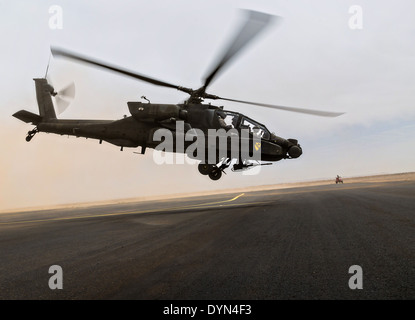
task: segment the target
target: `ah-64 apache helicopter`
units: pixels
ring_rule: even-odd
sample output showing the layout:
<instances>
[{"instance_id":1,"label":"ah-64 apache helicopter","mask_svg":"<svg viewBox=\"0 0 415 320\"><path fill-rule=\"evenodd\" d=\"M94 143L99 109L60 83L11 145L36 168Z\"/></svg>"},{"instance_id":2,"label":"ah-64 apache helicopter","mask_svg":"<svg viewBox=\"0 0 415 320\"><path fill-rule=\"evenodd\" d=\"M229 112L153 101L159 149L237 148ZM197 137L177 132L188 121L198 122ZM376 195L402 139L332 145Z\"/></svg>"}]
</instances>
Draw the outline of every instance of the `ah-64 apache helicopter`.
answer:
<instances>
[{"instance_id":1,"label":"ah-64 apache helicopter","mask_svg":"<svg viewBox=\"0 0 415 320\"><path fill-rule=\"evenodd\" d=\"M34 79L35 83L39 115L23 110L16 112L13 116L27 123L31 123L36 126L33 130L29 131L26 140L30 141L36 133L41 132L51 133L96 139L120 146L122 151L124 147L136 148L140 145L142 155L148 147L156 149L160 142L154 139L154 133L159 129L163 128L169 130L174 138L179 134L177 123L183 123L181 134L197 129L208 137L210 129L236 130L236 132L249 131L247 138L252 143L248 144L249 152L254 150L253 142L257 141L254 149L260 150L256 163L247 160L240 150L236 157L229 149L221 159L216 152L213 163L206 158L207 153L203 153L203 158L199 153L186 154L190 157L201 161L198 167L200 173L208 176L213 180L218 180L224 171L235 160L232 171L244 170L256 165L270 164L259 161L278 161L282 159L288 159L297 158L302 154L302 150L296 139L284 139L272 133L262 124L240 113L226 110L221 107L203 103L204 99L223 100L264 107L328 117L335 117L341 115L341 113L280 106L246 101L221 97L207 93L206 89L222 68L233 57L267 26L272 21L273 16L263 13L248 11L247 17L232 41L216 64L211 70L201 87L196 90L162 81L68 51L52 47L52 54L56 57L64 57L99 67L159 86L176 89L191 95L187 100L179 104L159 104L136 102L127 102L131 116L118 120L75 120L57 119L52 98L54 98L57 106L69 104L66 99L74 97L74 86L72 85L58 92L49 84L46 78ZM174 143L168 152L185 152L186 148L180 148ZM184 147L188 146L194 141L184 141ZM244 135L239 135L240 142Z\"/></svg>"}]
</instances>

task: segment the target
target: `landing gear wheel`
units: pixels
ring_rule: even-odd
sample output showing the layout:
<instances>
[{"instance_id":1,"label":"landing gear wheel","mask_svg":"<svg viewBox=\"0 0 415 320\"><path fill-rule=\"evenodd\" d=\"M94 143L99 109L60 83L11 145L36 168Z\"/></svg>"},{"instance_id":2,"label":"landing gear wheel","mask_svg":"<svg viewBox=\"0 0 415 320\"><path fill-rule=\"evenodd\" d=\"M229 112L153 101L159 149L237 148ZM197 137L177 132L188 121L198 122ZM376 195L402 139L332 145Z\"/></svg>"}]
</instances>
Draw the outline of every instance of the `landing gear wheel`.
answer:
<instances>
[{"instance_id":1,"label":"landing gear wheel","mask_svg":"<svg viewBox=\"0 0 415 320\"><path fill-rule=\"evenodd\" d=\"M213 170L213 166L208 164L199 164L198 167L199 172L203 175L207 175Z\"/></svg>"},{"instance_id":2,"label":"landing gear wheel","mask_svg":"<svg viewBox=\"0 0 415 320\"><path fill-rule=\"evenodd\" d=\"M32 129L34 130L28 131L26 138L25 138L27 142L30 142L32 138L33 138L35 134L39 132L37 128L36 126L36 128Z\"/></svg>"},{"instance_id":3,"label":"landing gear wheel","mask_svg":"<svg viewBox=\"0 0 415 320\"><path fill-rule=\"evenodd\" d=\"M222 171L218 168L216 168L212 170L209 174L210 179L215 180L215 181L220 179L222 175Z\"/></svg>"}]
</instances>

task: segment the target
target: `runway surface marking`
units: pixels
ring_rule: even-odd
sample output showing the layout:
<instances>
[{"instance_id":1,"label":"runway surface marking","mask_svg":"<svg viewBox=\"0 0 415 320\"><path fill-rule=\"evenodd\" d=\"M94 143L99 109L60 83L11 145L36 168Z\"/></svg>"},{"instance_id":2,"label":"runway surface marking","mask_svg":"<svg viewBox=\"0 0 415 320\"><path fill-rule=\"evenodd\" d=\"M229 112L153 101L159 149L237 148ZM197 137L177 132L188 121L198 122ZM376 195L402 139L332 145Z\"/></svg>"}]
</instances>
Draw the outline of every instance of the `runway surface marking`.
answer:
<instances>
[{"instance_id":1,"label":"runway surface marking","mask_svg":"<svg viewBox=\"0 0 415 320\"><path fill-rule=\"evenodd\" d=\"M182 206L151 209L143 210L115 212L111 213L90 215L78 216L70 216L57 218L37 219L17 221L0 222L0 225L11 225L29 223L44 222L68 220L103 217L116 216L131 214L138 214L160 212L170 212L179 210L200 209L205 208L224 207L228 206L262 204L270 203L272 201L264 201L243 203L229 204L242 197L249 197L256 196L256 190L247 194L242 193L230 199L212 202L192 204ZM307 188L304 190L295 190L289 191L286 189L270 190L271 192L261 194L261 196L280 196L292 194L298 194L320 192L337 191L358 189L365 188L376 188L384 186L388 184L387 182L377 182L373 185L367 185L366 183L362 185L339 186L337 189L333 186L335 188L327 187L314 190ZM399 181L400 185L404 185L414 183L411 181ZM17 214L13 214L14 217Z\"/></svg>"},{"instance_id":2,"label":"runway surface marking","mask_svg":"<svg viewBox=\"0 0 415 320\"><path fill-rule=\"evenodd\" d=\"M186 210L196 208L213 208L218 206L222 207L224 206L228 206L243 205L241 203L233 204L229 204L229 202L233 202L244 195L244 193L242 193L237 196L231 199L213 202L195 204L191 205L181 206L169 208L169 207L165 208L149 209L147 210L129 211L112 213L80 216L75 216L55 218L41 219L28 220L18 221L4 222L0 222L0 225L8 225L29 223L46 222L55 221L70 220L102 217L115 216L131 214L150 213L155 212L166 211L168 212L180 210ZM250 203L244 203L244 205L263 204L268 202L252 202Z\"/></svg>"}]
</instances>

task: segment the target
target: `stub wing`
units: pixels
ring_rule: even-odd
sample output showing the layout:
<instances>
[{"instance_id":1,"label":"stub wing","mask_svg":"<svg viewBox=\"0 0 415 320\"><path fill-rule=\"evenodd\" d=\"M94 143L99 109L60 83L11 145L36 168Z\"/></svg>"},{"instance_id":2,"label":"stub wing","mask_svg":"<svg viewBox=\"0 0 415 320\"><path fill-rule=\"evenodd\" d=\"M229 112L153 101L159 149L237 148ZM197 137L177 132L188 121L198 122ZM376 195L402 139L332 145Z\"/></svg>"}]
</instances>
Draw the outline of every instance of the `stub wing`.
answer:
<instances>
[{"instance_id":1,"label":"stub wing","mask_svg":"<svg viewBox=\"0 0 415 320\"><path fill-rule=\"evenodd\" d=\"M31 123L34 125L36 125L42 121L42 117L38 115L28 111L24 110L21 110L13 114L13 116L22 121L27 123Z\"/></svg>"}]
</instances>

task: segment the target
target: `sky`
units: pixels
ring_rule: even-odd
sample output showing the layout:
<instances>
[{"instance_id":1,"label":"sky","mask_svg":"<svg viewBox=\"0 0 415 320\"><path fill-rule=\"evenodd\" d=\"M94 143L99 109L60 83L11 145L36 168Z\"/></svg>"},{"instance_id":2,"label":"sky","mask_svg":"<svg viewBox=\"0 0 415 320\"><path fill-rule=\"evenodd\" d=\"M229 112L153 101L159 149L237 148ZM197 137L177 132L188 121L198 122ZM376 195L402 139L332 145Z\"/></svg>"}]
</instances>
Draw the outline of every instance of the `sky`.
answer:
<instances>
[{"instance_id":1,"label":"sky","mask_svg":"<svg viewBox=\"0 0 415 320\"><path fill-rule=\"evenodd\" d=\"M66 1L0 0L0 36L2 43L0 54L0 148L0 211L22 208L196 192L333 178L338 174L345 178L355 176L415 171L415 26L413 1L325 0L306 1L270 0L186 0L118 1L76 0ZM143 94L153 103L180 103L187 98L186 94L171 89L159 87L64 59L50 57L50 46L57 46L105 61L155 78L187 87L198 88L212 65L241 22L240 9L251 9L280 17L262 33L217 76L209 88L209 93L236 99L346 113L338 118L325 118L215 100L215 104L239 112L257 120L281 137L298 139L304 154L296 160L282 160L251 175L229 172L216 182L198 173L197 165L183 164L157 165L153 159L153 150L148 150L144 156L132 153L139 150L125 148L122 152L115 146L94 140L39 133L27 144L25 136L33 127L12 117L13 112L23 109L38 113L33 78L43 77L50 59L48 76L58 90L74 80L76 87L76 97L68 109L58 117L65 119L119 119L128 114L127 101L141 101ZM55 11L49 11L55 5L62 9L62 28L56 28Z\"/></svg>"}]
</instances>

